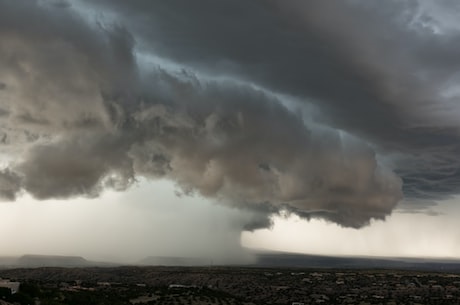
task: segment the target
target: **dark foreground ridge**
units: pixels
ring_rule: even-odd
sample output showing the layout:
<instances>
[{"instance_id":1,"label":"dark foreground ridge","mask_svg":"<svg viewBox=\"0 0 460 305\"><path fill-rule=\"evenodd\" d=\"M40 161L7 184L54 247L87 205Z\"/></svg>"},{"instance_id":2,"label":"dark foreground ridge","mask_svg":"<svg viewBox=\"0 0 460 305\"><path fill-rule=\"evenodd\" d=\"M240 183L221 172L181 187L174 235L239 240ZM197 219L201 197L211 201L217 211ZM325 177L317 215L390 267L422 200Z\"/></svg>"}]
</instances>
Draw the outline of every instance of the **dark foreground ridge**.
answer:
<instances>
[{"instance_id":1,"label":"dark foreground ridge","mask_svg":"<svg viewBox=\"0 0 460 305\"><path fill-rule=\"evenodd\" d=\"M168 267L56 268L45 268L11 269L0 270L0 277L21 283L18 293L12 294L5 290L0 289L0 304L39 304L44 305L103 304L160 304L177 305L182 304L199 305L206 304L227 305L292 304L296 302L307 304L460 304L460 275L451 273L386 270L347 270L287 268L212 267Z\"/></svg>"}]
</instances>

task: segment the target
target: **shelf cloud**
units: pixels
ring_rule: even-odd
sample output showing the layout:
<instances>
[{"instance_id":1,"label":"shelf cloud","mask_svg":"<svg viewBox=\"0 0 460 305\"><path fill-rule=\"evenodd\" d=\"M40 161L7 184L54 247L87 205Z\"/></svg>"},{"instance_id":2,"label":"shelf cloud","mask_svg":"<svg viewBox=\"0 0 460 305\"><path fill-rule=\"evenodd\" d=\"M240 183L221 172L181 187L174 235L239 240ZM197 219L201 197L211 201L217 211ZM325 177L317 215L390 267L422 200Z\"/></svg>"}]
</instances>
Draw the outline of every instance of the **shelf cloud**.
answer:
<instances>
[{"instance_id":1,"label":"shelf cloud","mask_svg":"<svg viewBox=\"0 0 460 305\"><path fill-rule=\"evenodd\" d=\"M105 189L126 190L139 178L171 180L176 183L179 192L186 195L196 193L230 206L260 214L243 226L249 230L270 226L270 215L286 211L306 218L319 217L349 227L360 228L373 219L385 219L402 200L436 201L458 194L460 182L458 107L458 63L456 51L460 43L459 32L439 22L439 17L417 1L297 1L293 0L245 1L241 0L99 1L22 1L0 0L0 142L5 152L0 173L0 197L9 201L26 191L38 199L83 197L96 197Z\"/></svg>"}]
</instances>

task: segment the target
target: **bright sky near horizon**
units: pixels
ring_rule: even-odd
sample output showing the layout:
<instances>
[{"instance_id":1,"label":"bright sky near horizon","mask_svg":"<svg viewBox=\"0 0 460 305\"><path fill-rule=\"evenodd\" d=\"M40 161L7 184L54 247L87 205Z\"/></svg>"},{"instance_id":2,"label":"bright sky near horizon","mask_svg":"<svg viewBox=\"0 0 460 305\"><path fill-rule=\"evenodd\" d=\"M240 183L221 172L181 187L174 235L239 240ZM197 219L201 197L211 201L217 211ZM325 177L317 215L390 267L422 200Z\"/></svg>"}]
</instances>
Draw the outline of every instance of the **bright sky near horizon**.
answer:
<instances>
[{"instance_id":1,"label":"bright sky near horizon","mask_svg":"<svg viewBox=\"0 0 460 305\"><path fill-rule=\"evenodd\" d=\"M0 204L0 239L0 244L9 246L2 249L2 255L15 256L26 254L67 255L80 255L92 260L132 263L149 256L198 256L211 257L224 262L238 262L252 259L243 249L238 249L240 244L245 248L257 250L262 249L324 255L353 256L425 257L440 258L460 258L460 229L457 224L458 207L457 198L436 208L437 215L405 213L397 210L384 221L372 221L370 225L362 229L344 228L333 223L318 219L307 221L296 216L275 216L272 228L240 233L232 224L243 216L240 211L216 204L202 198L184 196L178 197L173 184L165 181L157 182L143 181L124 193L110 191L95 199L50 200L38 202L29 196L20 197L16 202Z\"/></svg>"},{"instance_id":2,"label":"bright sky near horizon","mask_svg":"<svg viewBox=\"0 0 460 305\"><path fill-rule=\"evenodd\" d=\"M460 258L460 230L455 222L460 213L460 73L460 22L460 5L457 1L297 0L135 0L34 0L28 1L0 0L0 200L0 245L0 256L30 253L80 255L91 259L133 262L149 255L206 256L225 263L252 260L245 247L334 255L442 257Z\"/></svg>"}]
</instances>

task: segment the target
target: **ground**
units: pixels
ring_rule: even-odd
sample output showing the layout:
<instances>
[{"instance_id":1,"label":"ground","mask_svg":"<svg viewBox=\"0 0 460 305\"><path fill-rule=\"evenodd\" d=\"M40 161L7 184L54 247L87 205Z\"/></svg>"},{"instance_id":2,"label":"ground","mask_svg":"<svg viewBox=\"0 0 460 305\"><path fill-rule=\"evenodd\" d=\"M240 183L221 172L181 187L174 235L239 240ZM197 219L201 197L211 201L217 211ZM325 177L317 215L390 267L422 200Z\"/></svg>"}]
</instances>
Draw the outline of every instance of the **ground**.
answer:
<instances>
[{"instance_id":1,"label":"ground","mask_svg":"<svg viewBox=\"0 0 460 305\"><path fill-rule=\"evenodd\" d=\"M121 267L117 268L45 268L0 270L0 277L17 280L22 283L20 293L5 301L17 304L64 305L97 304L123 305L134 304L199 305L205 304L228 305L290 304L297 302L310 304L460 304L460 274L410 271L386 270L289 269L281 268L213 267ZM10 305L4 302L0 305Z\"/></svg>"}]
</instances>

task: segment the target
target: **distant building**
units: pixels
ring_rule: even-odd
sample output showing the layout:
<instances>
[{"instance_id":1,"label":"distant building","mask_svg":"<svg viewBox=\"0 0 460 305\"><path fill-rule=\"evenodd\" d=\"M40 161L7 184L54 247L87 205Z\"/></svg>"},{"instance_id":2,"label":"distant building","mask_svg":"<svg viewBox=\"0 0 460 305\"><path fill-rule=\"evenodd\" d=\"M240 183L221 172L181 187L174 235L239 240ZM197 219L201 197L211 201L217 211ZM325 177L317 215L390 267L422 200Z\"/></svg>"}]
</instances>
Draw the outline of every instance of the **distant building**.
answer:
<instances>
[{"instance_id":1,"label":"distant building","mask_svg":"<svg viewBox=\"0 0 460 305\"><path fill-rule=\"evenodd\" d=\"M172 284L167 288L172 289L184 289L195 288L198 286L194 285L186 285L176 284Z\"/></svg>"},{"instance_id":2,"label":"distant building","mask_svg":"<svg viewBox=\"0 0 460 305\"><path fill-rule=\"evenodd\" d=\"M8 280L0 279L0 287L5 288L11 289L10 290L13 295L19 291L20 283L21 282L12 282Z\"/></svg>"}]
</instances>

